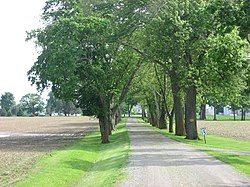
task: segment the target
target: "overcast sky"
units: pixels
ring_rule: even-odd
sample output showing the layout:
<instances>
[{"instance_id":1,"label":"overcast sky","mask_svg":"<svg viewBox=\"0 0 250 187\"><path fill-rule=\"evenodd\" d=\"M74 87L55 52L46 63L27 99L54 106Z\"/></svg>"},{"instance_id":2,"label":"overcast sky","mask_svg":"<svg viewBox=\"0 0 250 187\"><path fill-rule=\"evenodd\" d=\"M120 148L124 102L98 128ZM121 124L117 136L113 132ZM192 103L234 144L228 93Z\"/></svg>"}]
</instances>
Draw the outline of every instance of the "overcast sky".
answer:
<instances>
[{"instance_id":1,"label":"overcast sky","mask_svg":"<svg viewBox=\"0 0 250 187\"><path fill-rule=\"evenodd\" d=\"M0 94L8 91L13 93L18 102L22 96L28 93L36 93L35 86L31 87L31 85L27 78L27 72L35 61L37 56L35 48L33 42L25 42L26 32L38 27L41 26L40 17L45 0L1 0L0 3ZM42 95L46 95L46 93Z\"/></svg>"}]
</instances>

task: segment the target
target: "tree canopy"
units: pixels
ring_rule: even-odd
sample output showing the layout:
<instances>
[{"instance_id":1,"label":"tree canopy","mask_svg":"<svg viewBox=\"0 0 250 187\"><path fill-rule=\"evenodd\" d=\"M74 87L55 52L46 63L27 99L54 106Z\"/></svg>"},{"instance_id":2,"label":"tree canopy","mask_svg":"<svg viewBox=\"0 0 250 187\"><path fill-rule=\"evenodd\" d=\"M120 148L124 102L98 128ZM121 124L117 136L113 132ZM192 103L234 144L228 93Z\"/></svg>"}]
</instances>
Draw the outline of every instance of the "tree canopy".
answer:
<instances>
[{"instance_id":1,"label":"tree canopy","mask_svg":"<svg viewBox=\"0 0 250 187\"><path fill-rule=\"evenodd\" d=\"M173 131L173 116L175 116L175 135L185 135L189 139L198 139L196 119L197 98L201 98L203 104L208 102L229 104L231 100L235 100L248 91L249 59L246 58L249 45L247 41L249 32L246 28L249 22L249 3L239 0L195 0L191 1L173 0L168 1L160 0L155 1L145 0L134 1L128 0L107 1L93 0L84 1L76 0L47 0L42 17L45 27L29 32L28 39L34 39L39 49L39 57L29 72L29 79L41 90L50 85L55 96L61 99L74 102L81 108L84 115L94 115L99 118L101 134L103 143L108 143L113 125L113 119L119 112L119 107L126 98L127 93L131 90L126 101L132 101L135 97L149 115L149 121L160 128L167 128L166 119L167 117Z\"/></svg>"}]
</instances>

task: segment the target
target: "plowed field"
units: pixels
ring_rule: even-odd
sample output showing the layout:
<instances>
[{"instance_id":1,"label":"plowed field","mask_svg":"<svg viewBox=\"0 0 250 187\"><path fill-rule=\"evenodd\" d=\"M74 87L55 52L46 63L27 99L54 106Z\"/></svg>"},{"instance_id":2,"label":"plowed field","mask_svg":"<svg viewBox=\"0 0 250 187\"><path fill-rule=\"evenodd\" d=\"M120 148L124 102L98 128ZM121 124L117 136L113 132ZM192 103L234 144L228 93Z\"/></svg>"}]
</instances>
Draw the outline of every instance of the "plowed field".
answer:
<instances>
[{"instance_id":1,"label":"plowed field","mask_svg":"<svg viewBox=\"0 0 250 187\"><path fill-rule=\"evenodd\" d=\"M0 186L11 186L15 182L22 179L26 175L28 170L32 167L36 160L41 157L48 154L53 150L57 149L62 146L69 144L76 139L82 136L88 132L98 127L97 120L89 117L32 117L28 118L24 117L16 118L15 117L5 118L0 117Z\"/></svg>"}]
</instances>

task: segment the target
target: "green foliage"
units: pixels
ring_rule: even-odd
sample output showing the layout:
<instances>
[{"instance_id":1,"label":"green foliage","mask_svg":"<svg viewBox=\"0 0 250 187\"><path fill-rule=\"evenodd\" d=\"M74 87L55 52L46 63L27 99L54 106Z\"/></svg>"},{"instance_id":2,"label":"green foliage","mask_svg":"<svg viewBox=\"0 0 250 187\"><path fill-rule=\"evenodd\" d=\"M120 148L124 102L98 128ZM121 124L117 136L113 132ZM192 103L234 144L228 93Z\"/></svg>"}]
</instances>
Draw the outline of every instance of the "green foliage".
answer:
<instances>
[{"instance_id":1,"label":"green foliage","mask_svg":"<svg viewBox=\"0 0 250 187\"><path fill-rule=\"evenodd\" d=\"M246 28L249 22L248 9L249 4L241 0L192 0L185 1L179 0L161 0L151 1L147 0L133 1L129 0L119 1L111 1L89 0L85 1L71 0L66 1L58 0L49 0L44 8L43 19L46 27L29 32L28 39L34 39L40 50L40 54L37 61L29 72L29 79L41 90L48 86L52 86L53 93L60 99L76 103L82 110L84 115L95 115L99 117L114 115L119 105L123 102L132 82L134 84L131 93L140 101L142 106L151 106L151 111L158 116L162 113L163 122L166 110L170 117L170 109L173 105L180 110L186 103L186 128L190 130L189 121L193 121L194 127L196 123L195 111L196 97L199 97L203 104L208 103L215 105L225 105L232 104L246 108L247 104L242 103L248 99L248 83L249 63L246 59L246 50L249 46L245 39L248 32ZM140 68L144 69L139 75L135 75ZM137 81L132 81L135 76Z\"/></svg>"},{"instance_id":2,"label":"green foliage","mask_svg":"<svg viewBox=\"0 0 250 187\"><path fill-rule=\"evenodd\" d=\"M53 113L57 113L59 114L63 113L66 117L66 115L81 114L81 110L75 106L75 104L71 101L63 101L59 99L56 98L52 92L48 93L49 99L47 100L46 111L47 114L52 115Z\"/></svg>"},{"instance_id":3,"label":"green foliage","mask_svg":"<svg viewBox=\"0 0 250 187\"><path fill-rule=\"evenodd\" d=\"M44 29L31 32L29 37L36 39L37 44L41 47L42 52L37 61L29 72L29 78L32 82L37 84L38 88L42 89L52 83L52 89L57 97L66 100L72 100L77 101L82 110L85 115L101 115L104 111L108 112L110 103L113 97L117 97L121 91L124 84L130 75L129 71L135 69L133 64L137 59L130 54L123 48L117 44L111 39L114 31L109 18L101 17L97 14L92 16L84 14L80 8L82 4L77 1L71 1L67 2L59 1L50 1L45 8L45 11L43 15L45 20L48 24ZM125 62L123 53L129 54L130 60ZM56 2L62 3L59 8ZM122 73L127 70L126 74Z\"/></svg>"},{"instance_id":4,"label":"green foliage","mask_svg":"<svg viewBox=\"0 0 250 187\"><path fill-rule=\"evenodd\" d=\"M27 112L27 114L32 115L36 115L40 112L43 112L44 108L44 102L42 100L41 96L37 94L27 94L21 98L20 102L20 106L21 110Z\"/></svg>"},{"instance_id":5,"label":"green foliage","mask_svg":"<svg viewBox=\"0 0 250 187\"><path fill-rule=\"evenodd\" d=\"M4 93L1 97L0 101L0 105L2 110L1 115L4 116L12 116L12 110L15 106L15 104L14 95L12 93L8 92Z\"/></svg>"},{"instance_id":6,"label":"green foliage","mask_svg":"<svg viewBox=\"0 0 250 187\"><path fill-rule=\"evenodd\" d=\"M7 110L6 112L5 108L1 109L0 110L0 115L3 116L7 116Z\"/></svg>"},{"instance_id":7,"label":"green foliage","mask_svg":"<svg viewBox=\"0 0 250 187\"><path fill-rule=\"evenodd\" d=\"M236 168L236 169L249 176L250 176L250 170L249 166L250 164L250 156L248 155L241 155L225 153L221 152L211 151L207 151L208 154L211 155L225 163L231 165Z\"/></svg>"}]
</instances>

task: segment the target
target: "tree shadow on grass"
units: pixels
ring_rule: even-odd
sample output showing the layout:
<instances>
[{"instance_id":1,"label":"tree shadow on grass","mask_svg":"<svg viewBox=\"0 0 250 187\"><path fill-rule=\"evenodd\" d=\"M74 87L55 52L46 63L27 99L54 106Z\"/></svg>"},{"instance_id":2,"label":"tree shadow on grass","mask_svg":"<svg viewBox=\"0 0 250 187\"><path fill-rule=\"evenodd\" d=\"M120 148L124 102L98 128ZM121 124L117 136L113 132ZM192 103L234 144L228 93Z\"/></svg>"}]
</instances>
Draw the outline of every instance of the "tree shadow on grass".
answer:
<instances>
[{"instance_id":1,"label":"tree shadow on grass","mask_svg":"<svg viewBox=\"0 0 250 187\"><path fill-rule=\"evenodd\" d=\"M64 164L68 165L70 168L85 171L90 171L88 170L95 171L103 171L120 168L124 165L124 163L126 151L121 151L118 155L111 157L106 158L108 159L101 159L94 163L86 161L87 160L81 159L77 159L70 161L65 161Z\"/></svg>"},{"instance_id":2,"label":"tree shadow on grass","mask_svg":"<svg viewBox=\"0 0 250 187\"><path fill-rule=\"evenodd\" d=\"M83 159L73 159L75 160L65 161L64 164L65 164L70 168L76 169L78 170L87 171L89 168L91 166L95 163L91 162L90 162Z\"/></svg>"}]
</instances>

